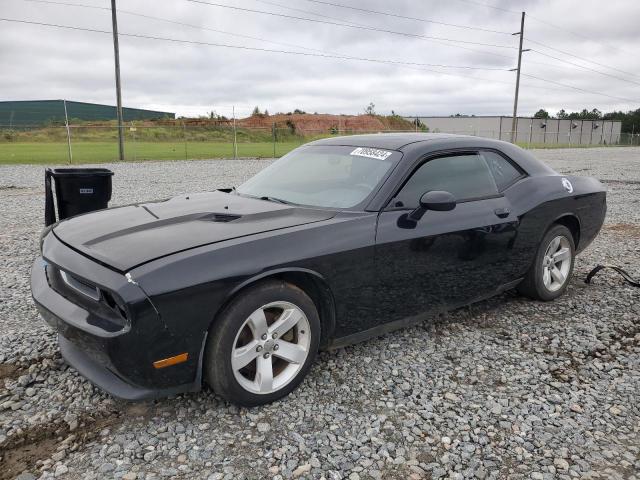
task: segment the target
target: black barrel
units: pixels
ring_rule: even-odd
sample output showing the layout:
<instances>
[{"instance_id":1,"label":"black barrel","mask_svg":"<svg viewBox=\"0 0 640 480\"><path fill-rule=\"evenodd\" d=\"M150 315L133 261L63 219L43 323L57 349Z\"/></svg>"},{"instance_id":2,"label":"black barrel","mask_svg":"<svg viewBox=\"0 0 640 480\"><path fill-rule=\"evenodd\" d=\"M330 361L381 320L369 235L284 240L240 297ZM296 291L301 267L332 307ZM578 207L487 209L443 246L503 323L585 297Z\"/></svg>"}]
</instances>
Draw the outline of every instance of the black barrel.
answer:
<instances>
[{"instance_id":1,"label":"black barrel","mask_svg":"<svg viewBox=\"0 0 640 480\"><path fill-rule=\"evenodd\" d=\"M53 180L59 220L67 218L84 213L106 208L111 198L112 192L112 180L113 172L105 168L60 168L56 169L46 169L45 176L46 202L45 207L45 222L46 226L56 222L53 207L53 197L51 191L51 180Z\"/></svg>"}]
</instances>

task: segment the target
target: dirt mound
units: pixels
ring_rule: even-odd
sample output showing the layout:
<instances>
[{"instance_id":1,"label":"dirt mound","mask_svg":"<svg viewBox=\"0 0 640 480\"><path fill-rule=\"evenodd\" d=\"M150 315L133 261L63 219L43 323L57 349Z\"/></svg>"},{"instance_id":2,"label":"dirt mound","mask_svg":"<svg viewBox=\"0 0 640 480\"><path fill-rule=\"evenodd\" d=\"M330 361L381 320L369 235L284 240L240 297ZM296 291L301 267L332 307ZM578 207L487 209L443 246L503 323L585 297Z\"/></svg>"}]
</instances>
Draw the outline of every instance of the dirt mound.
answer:
<instances>
[{"instance_id":1,"label":"dirt mound","mask_svg":"<svg viewBox=\"0 0 640 480\"><path fill-rule=\"evenodd\" d=\"M290 128L294 133L305 134L347 131L352 132L371 132L397 130L409 130L413 129L413 124L398 116L359 115L355 116L323 114L278 114L274 115L255 115L237 121L238 126L253 128L271 128L275 124L277 128Z\"/></svg>"}]
</instances>

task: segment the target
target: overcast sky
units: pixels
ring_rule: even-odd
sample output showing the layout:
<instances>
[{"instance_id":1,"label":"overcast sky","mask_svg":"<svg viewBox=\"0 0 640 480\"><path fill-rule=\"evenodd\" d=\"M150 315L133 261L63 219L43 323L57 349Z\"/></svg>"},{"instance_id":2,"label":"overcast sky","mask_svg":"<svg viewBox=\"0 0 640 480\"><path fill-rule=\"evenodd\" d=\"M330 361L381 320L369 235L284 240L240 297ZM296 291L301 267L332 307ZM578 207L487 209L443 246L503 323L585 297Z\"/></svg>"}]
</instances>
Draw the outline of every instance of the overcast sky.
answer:
<instances>
[{"instance_id":1,"label":"overcast sky","mask_svg":"<svg viewBox=\"0 0 640 480\"><path fill-rule=\"evenodd\" d=\"M240 116L247 115L256 104L272 113L300 108L310 112L358 114L372 101L378 113L387 114L392 110L403 115L448 115L452 114L511 115L516 74L505 70L516 67L518 37L509 34L520 29L520 10L526 10L525 47L535 50L523 54L523 73L589 91L607 94L618 99L572 89L522 76L519 115L530 115L542 107L552 112L595 107L603 111L640 108L639 0L475 0L326 0L332 3L501 32L496 33L373 14L302 0L206 0L221 4L333 22L345 22L417 35L494 45L488 46L433 40L260 14L179 0L118 0L120 33L133 34L260 48L367 58L387 61L472 67L479 70L386 64L197 45L120 36L123 101L125 106L168 110L183 115L199 115L212 110L230 116L232 104ZM112 38L108 34L57 29L51 27L0 22L0 100L61 99L115 104ZM89 8L21 0L1 0L0 17L111 31L110 0L54 0L103 8ZM534 41L597 63L591 63L539 45ZM510 11L483 6L487 3Z\"/></svg>"}]
</instances>

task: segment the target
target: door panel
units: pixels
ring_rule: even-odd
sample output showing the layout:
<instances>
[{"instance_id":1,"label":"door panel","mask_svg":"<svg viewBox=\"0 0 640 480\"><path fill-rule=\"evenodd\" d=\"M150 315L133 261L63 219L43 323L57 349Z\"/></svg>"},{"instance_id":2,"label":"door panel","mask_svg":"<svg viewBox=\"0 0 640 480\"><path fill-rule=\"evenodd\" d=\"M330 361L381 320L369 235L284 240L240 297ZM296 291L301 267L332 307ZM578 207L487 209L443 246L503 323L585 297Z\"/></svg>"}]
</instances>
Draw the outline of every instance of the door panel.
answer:
<instances>
[{"instance_id":1,"label":"door panel","mask_svg":"<svg viewBox=\"0 0 640 480\"><path fill-rule=\"evenodd\" d=\"M446 212L427 211L421 220L412 226L403 221L408 211L385 211L379 214L375 254L378 285L376 301L381 318L387 323L418 315L431 314L468 303L478 298L492 293L499 286L510 281L509 254L517 233L518 221L510 212L509 201L503 197L459 203L454 210Z\"/></svg>"}]
</instances>

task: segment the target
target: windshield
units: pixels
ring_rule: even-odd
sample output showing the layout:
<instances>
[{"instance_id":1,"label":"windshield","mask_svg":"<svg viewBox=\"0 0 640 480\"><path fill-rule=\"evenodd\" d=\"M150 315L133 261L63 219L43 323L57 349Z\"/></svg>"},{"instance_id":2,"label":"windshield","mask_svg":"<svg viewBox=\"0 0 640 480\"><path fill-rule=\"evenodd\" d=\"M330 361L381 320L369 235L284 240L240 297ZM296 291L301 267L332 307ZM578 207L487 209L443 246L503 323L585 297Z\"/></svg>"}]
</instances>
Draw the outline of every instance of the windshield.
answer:
<instances>
[{"instance_id":1,"label":"windshield","mask_svg":"<svg viewBox=\"0 0 640 480\"><path fill-rule=\"evenodd\" d=\"M401 153L388 150L348 146L323 146L319 145L299 148L282 157L237 188L238 194L302 205L335 208L348 208L356 206L369 196L400 157Z\"/></svg>"}]
</instances>

